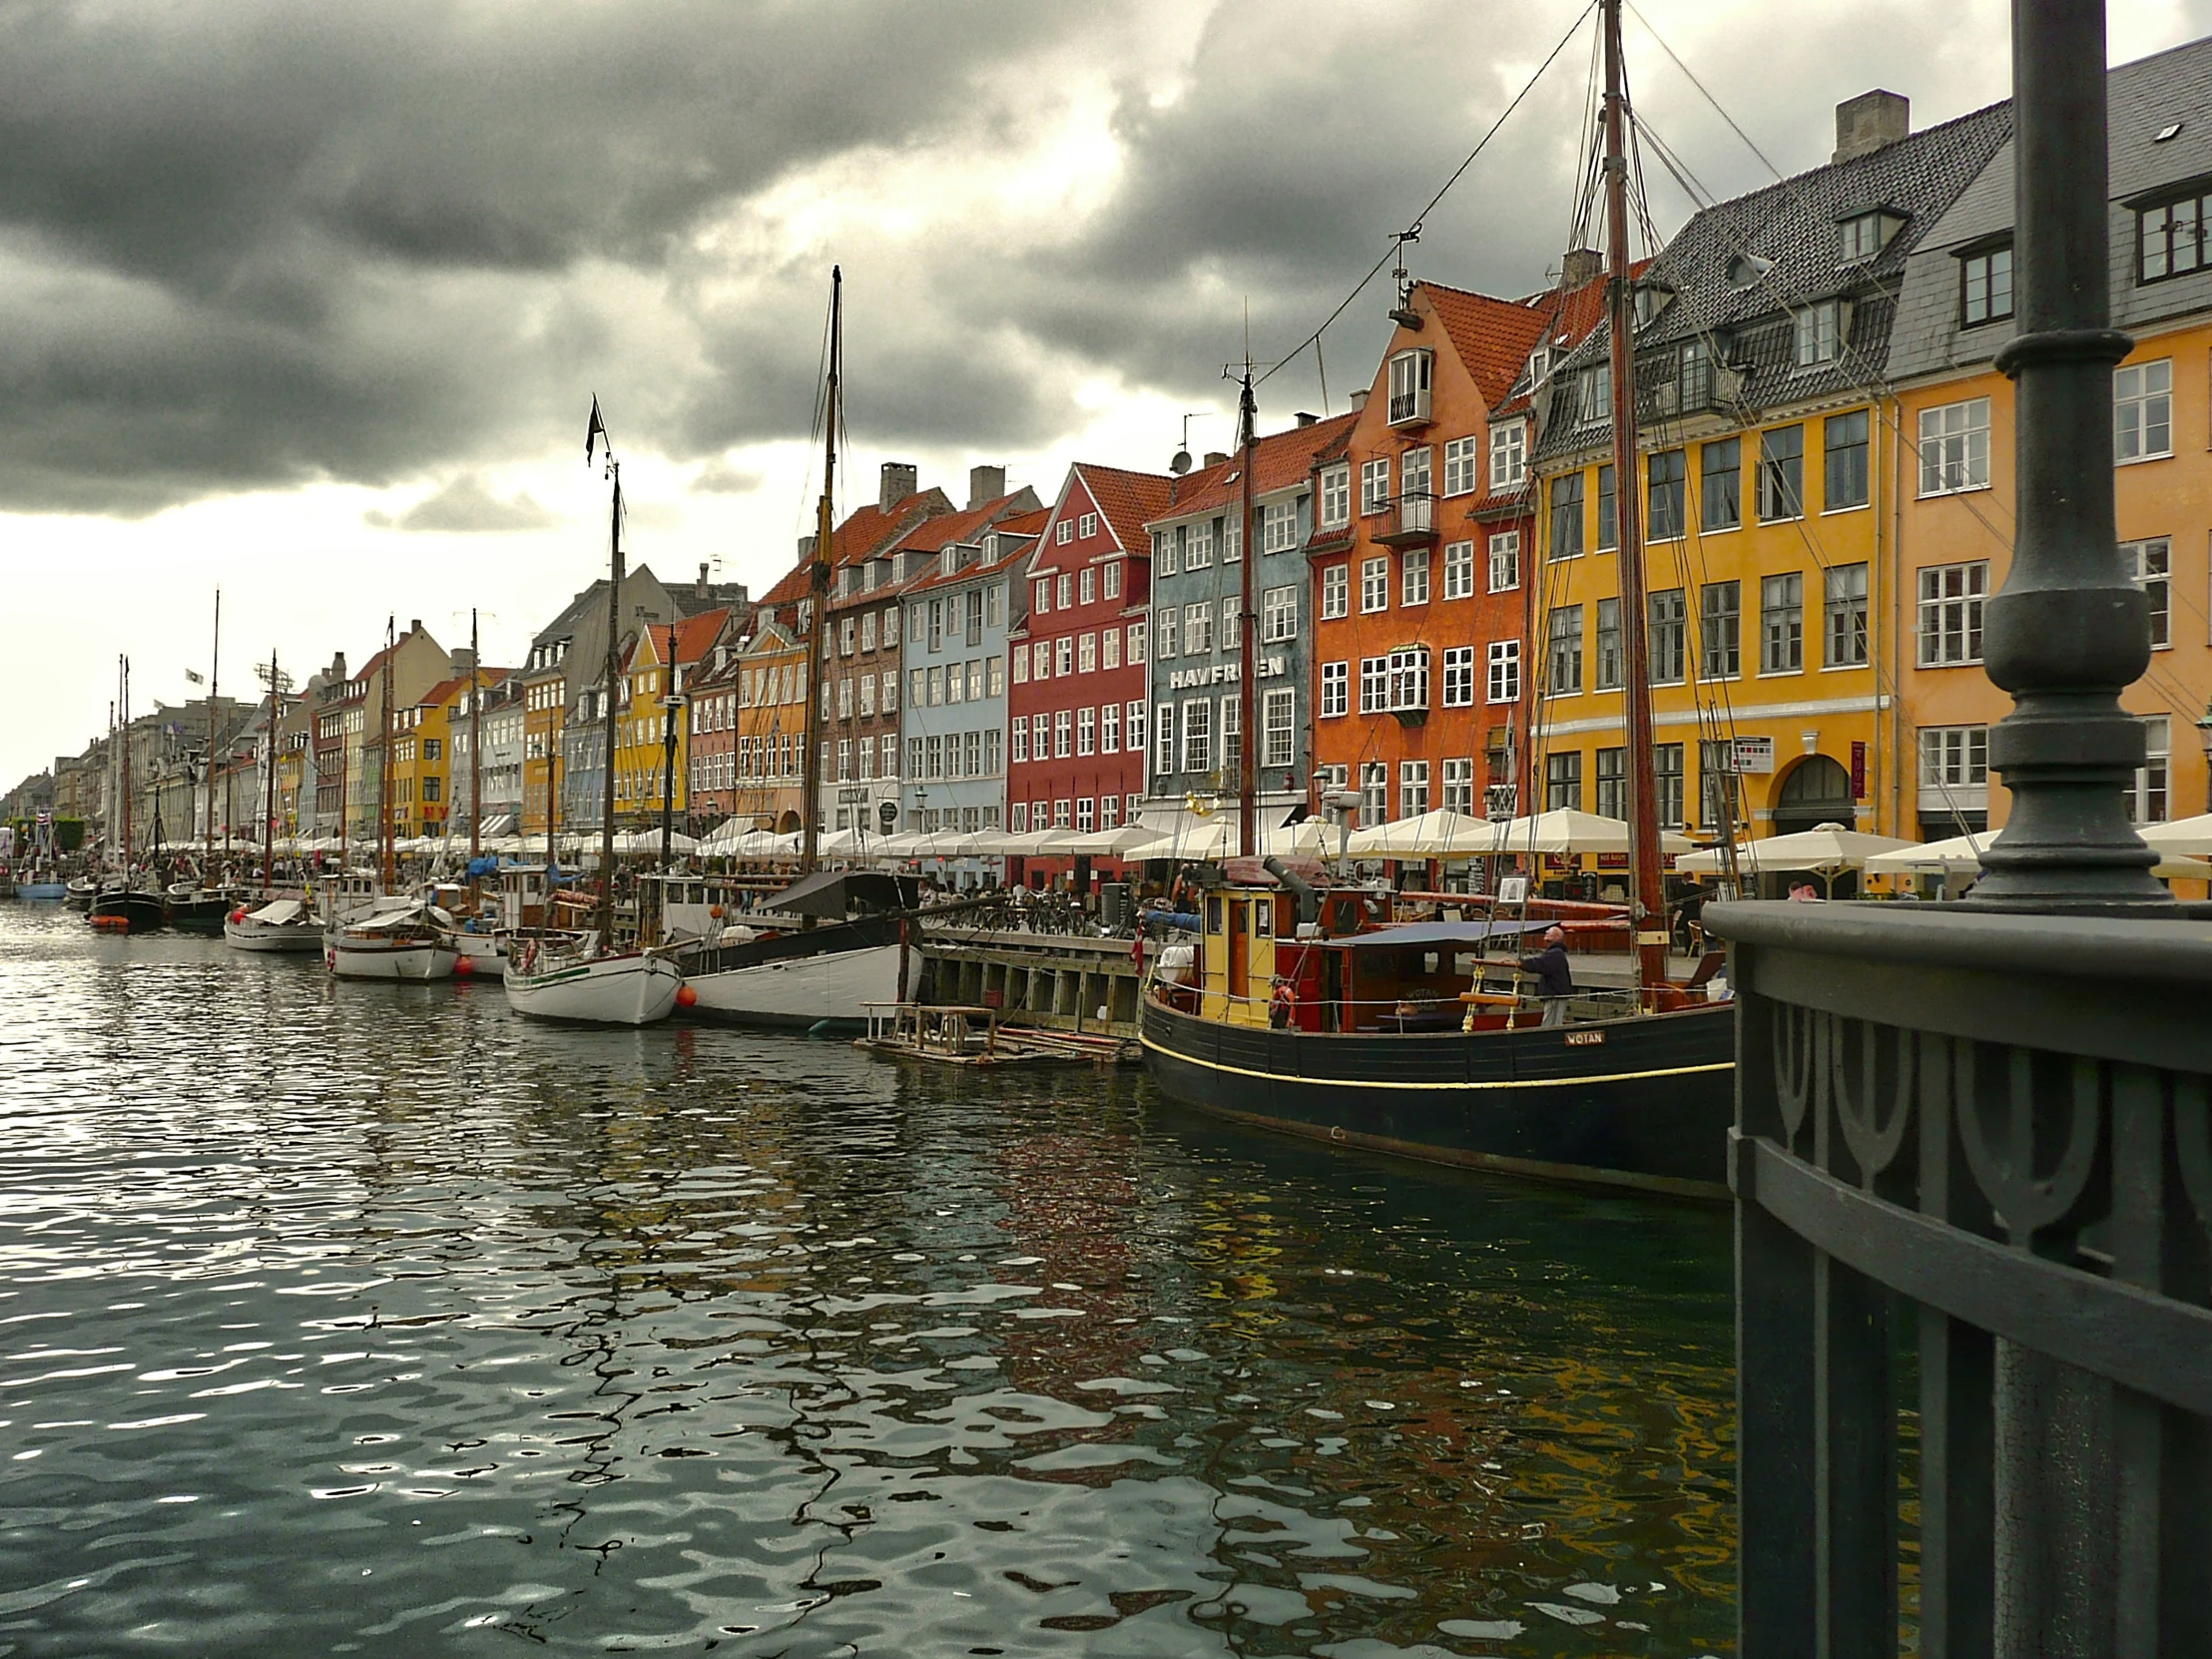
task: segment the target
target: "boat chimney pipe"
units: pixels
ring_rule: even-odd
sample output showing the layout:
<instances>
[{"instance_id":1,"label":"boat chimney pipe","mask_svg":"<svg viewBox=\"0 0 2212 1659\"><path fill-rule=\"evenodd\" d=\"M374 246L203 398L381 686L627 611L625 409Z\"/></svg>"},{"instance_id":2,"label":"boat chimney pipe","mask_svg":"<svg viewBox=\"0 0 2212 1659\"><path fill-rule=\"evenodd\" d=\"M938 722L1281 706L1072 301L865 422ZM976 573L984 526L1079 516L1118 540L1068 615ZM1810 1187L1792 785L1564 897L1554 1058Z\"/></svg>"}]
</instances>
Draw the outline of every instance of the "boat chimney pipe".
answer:
<instances>
[{"instance_id":1,"label":"boat chimney pipe","mask_svg":"<svg viewBox=\"0 0 2212 1659\"><path fill-rule=\"evenodd\" d=\"M1318 922L1321 914L1321 898L1313 886L1288 868L1279 856L1271 854L1262 859L1262 867L1297 898L1301 923Z\"/></svg>"}]
</instances>

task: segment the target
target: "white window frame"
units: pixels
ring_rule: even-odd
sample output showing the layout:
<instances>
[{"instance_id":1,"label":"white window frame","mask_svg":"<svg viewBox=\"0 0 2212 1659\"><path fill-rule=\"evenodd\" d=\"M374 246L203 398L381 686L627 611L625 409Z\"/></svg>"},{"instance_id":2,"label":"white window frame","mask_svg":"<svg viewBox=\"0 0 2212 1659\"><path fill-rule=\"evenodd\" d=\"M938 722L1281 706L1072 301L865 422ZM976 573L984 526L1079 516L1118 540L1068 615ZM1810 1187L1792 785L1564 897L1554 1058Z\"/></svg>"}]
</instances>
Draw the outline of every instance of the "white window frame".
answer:
<instances>
[{"instance_id":1,"label":"white window frame","mask_svg":"<svg viewBox=\"0 0 2212 1659\"><path fill-rule=\"evenodd\" d=\"M2144 590L2150 601L2150 641L2153 650L2170 648L2172 643L2171 616L2171 538L2162 536L2119 543L2119 551L2128 562L2131 577L2139 588Z\"/></svg>"},{"instance_id":2,"label":"white window frame","mask_svg":"<svg viewBox=\"0 0 2212 1659\"><path fill-rule=\"evenodd\" d=\"M1425 606L1429 602L1430 580L1430 556L1427 548L1404 548L1400 554L1400 605L1404 607Z\"/></svg>"},{"instance_id":3,"label":"white window frame","mask_svg":"<svg viewBox=\"0 0 2212 1659\"><path fill-rule=\"evenodd\" d=\"M1349 613L1349 562L1340 562L1323 567L1321 574L1320 618L1325 621L1345 618Z\"/></svg>"},{"instance_id":4,"label":"white window frame","mask_svg":"<svg viewBox=\"0 0 2212 1659\"><path fill-rule=\"evenodd\" d=\"M1348 661L1334 661L1321 664L1319 718L1338 718L1349 715L1350 679L1350 665Z\"/></svg>"},{"instance_id":5,"label":"white window frame","mask_svg":"<svg viewBox=\"0 0 2212 1659\"><path fill-rule=\"evenodd\" d=\"M1362 614L1376 614L1387 611L1389 591L1389 561L1387 555L1378 555L1364 560L1362 564Z\"/></svg>"},{"instance_id":6,"label":"white window frame","mask_svg":"<svg viewBox=\"0 0 2212 1659\"><path fill-rule=\"evenodd\" d=\"M1322 470L1320 483L1321 499L1320 524L1325 529L1343 528L1351 523L1351 469L1349 463L1338 463Z\"/></svg>"},{"instance_id":7,"label":"white window frame","mask_svg":"<svg viewBox=\"0 0 2212 1659\"><path fill-rule=\"evenodd\" d=\"M1362 463L1360 510L1362 516L1371 516L1388 511L1390 503L1390 485L1391 463L1388 455L1375 457Z\"/></svg>"},{"instance_id":8,"label":"white window frame","mask_svg":"<svg viewBox=\"0 0 2212 1659\"><path fill-rule=\"evenodd\" d=\"M1476 493L1480 484L1479 437L1471 434L1447 440L1443 446L1443 496L1450 497Z\"/></svg>"},{"instance_id":9,"label":"white window frame","mask_svg":"<svg viewBox=\"0 0 2212 1659\"><path fill-rule=\"evenodd\" d=\"M1919 414L1920 498L1926 498L1989 488L1990 399L1983 397L1923 408Z\"/></svg>"},{"instance_id":10,"label":"white window frame","mask_svg":"<svg viewBox=\"0 0 2212 1659\"><path fill-rule=\"evenodd\" d=\"M1489 571L1489 591L1495 593L1518 590L1521 578L1521 531L1516 529L1491 532L1488 539Z\"/></svg>"},{"instance_id":11,"label":"white window frame","mask_svg":"<svg viewBox=\"0 0 2212 1659\"><path fill-rule=\"evenodd\" d=\"M1471 645L1444 648L1441 663L1441 706L1445 708L1472 707L1475 701L1475 648Z\"/></svg>"},{"instance_id":12,"label":"white window frame","mask_svg":"<svg viewBox=\"0 0 2212 1659\"><path fill-rule=\"evenodd\" d=\"M1470 540L1446 543L1442 550L1442 600L1449 601L1474 597L1474 543Z\"/></svg>"},{"instance_id":13,"label":"white window frame","mask_svg":"<svg viewBox=\"0 0 2212 1659\"><path fill-rule=\"evenodd\" d=\"M1297 635L1299 590L1294 584L1268 588L1262 593L1262 643L1279 643L1294 640Z\"/></svg>"},{"instance_id":14,"label":"white window frame","mask_svg":"<svg viewBox=\"0 0 2212 1659\"><path fill-rule=\"evenodd\" d=\"M2120 366L2114 370L2114 464L2129 465L2173 456L2172 358L2164 358Z\"/></svg>"},{"instance_id":15,"label":"white window frame","mask_svg":"<svg viewBox=\"0 0 2212 1659\"><path fill-rule=\"evenodd\" d=\"M1988 593L1988 561L1980 560L1920 567L1917 576L1917 664L1921 669L1976 665L1982 661L1984 609Z\"/></svg>"},{"instance_id":16,"label":"white window frame","mask_svg":"<svg viewBox=\"0 0 2212 1659\"><path fill-rule=\"evenodd\" d=\"M1493 492L1519 488L1526 480L1526 423L1518 419L1492 425L1489 434L1489 487Z\"/></svg>"},{"instance_id":17,"label":"white window frame","mask_svg":"<svg viewBox=\"0 0 2212 1659\"><path fill-rule=\"evenodd\" d=\"M1486 702L1491 705L1518 704L1521 693L1521 642L1517 639L1492 641L1488 644L1486 670Z\"/></svg>"}]
</instances>

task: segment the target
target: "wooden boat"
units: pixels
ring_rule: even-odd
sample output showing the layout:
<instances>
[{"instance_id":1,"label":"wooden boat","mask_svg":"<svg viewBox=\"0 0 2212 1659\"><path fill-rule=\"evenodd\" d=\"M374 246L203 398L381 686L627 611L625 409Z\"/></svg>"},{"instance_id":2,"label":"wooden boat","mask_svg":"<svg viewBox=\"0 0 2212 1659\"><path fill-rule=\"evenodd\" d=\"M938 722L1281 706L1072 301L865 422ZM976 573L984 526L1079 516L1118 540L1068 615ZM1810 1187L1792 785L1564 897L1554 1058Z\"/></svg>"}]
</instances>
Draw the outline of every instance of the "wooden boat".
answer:
<instances>
[{"instance_id":1,"label":"wooden boat","mask_svg":"<svg viewBox=\"0 0 2212 1659\"><path fill-rule=\"evenodd\" d=\"M119 885L102 889L94 898L89 908L89 919L92 925L106 931L142 933L160 930L168 925L167 901L161 893Z\"/></svg>"},{"instance_id":2,"label":"wooden boat","mask_svg":"<svg viewBox=\"0 0 2212 1659\"><path fill-rule=\"evenodd\" d=\"M674 1008L685 977L672 956L656 949L607 954L599 952L595 934L577 942L533 936L516 940L505 961L502 981L510 1006L524 1017L561 1022L640 1026L666 1019Z\"/></svg>"},{"instance_id":3,"label":"wooden boat","mask_svg":"<svg viewBox=\"0 0 2212 1659\"><path fill-rule=\"evenodd\" d=\"M324 947L324 932L301 900L277 899L251 910L240 904L226 916L223 935L231 948L261 953L291 953L315 951Z\"/></svg>"},{"instance_id":4,"label":"wooden boat","mask_svg":"<svg viewBox=\"0 0 2212 1659\"><path fill-rule=\"evenodd\" d=\"M14 882L14 895L18 900L33 902L50 902L63 900L68 891L68 884L57 878L32 877Z\"/></svg>"},{"instance_id":5,"label":"wooden boat","mask_svg":"<svg viewBox=\"0 0 2212 1659\"><path fill-rule=\"evenodd\" d=\"M98 891L98 882L92 877L88 875L72 878L66 883L65 902L72 908L88 911Z\"/></svg>"},{"instance_id":6,"label":"wooden boat","mask_svg":"<svg viewBox=\"0 0 2212 1659\"><path fill-rule=\"evenodd\" d=\"M334 978L356 980L389 980L423 982L451 978L458 958L445 927L428 906L412 902L404 907L381 911L337 927L324 935L325 963Z\"/></svg>"},{"instance_id":7,"label":"wooden boat","mask_svg":"<svg viewBox=\"0 0 2212 1659\"><path fill-rule=\"evenodd\" d=\"M205 889L193 883L172 883L167 892L171 926L181 931L209 934L221 934L231 912L239 906L242 894L230 889Z\"/></svg>"}]
</instances>

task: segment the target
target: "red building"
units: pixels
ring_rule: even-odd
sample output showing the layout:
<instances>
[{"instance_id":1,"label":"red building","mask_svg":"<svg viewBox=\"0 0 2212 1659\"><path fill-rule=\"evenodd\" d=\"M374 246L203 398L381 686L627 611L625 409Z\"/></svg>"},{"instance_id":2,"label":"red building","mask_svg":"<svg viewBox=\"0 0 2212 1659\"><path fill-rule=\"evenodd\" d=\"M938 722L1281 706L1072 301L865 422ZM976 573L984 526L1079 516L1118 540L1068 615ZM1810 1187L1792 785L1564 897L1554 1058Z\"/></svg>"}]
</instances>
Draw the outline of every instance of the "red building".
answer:
<instances>
[{"instance_id":1,"label":"red building","mask_svg":"<svg viewBox=\"0 0 2212 1659\"><path fill-rule=\"evenodd\" d=\"M1116 828L1135 819L1145 788L1150 541L1144 525L1168 509L1175 479L1078 462L1071 468L1041 534L1030 567L1027 618L1008 635L1008 827L1013 832L1056 827L1083 832Z\"/></svg>"}]
</instances>

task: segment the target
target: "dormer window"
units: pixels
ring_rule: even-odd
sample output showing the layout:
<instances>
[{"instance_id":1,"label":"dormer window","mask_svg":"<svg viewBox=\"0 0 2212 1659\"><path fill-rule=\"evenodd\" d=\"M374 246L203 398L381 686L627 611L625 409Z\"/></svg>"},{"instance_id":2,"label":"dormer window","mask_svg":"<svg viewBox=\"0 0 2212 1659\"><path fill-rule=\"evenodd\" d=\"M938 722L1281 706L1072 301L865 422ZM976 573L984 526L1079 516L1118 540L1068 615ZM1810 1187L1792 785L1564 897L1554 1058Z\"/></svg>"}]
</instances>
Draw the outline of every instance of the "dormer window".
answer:
<instances>
[{"instance_id":1,"label":"dormer window","mask_svg":"<svg viewBox=\"0 0 2212 1659\"><path fill-rule=\"evenodd\" d=\"M2013 249L2008 241L2000 246L1987 247L1959 256L1961 326L1972 327L2013 315Z\"/></svg>"},{"instance_id":2,"label":"dormer window","mask_svg":"<svg viewBox=\"0 0 2212 1659\"><path fill-rule=\"evenodd\" d=\"M1773 262L1749 255L1739 254L1731 258L1725 270L1726 280L1733 289L1741 291L1753 286L1774 269Z\"/></svg>"},{"instance_id":3,"label":"dormer window","mask_svg":"<svg viewBox=\"0 0 2212 1659\"><path fill-rule=\"evenodd\" d=\"M1839 221L1839 256L1841 262L1847 264L1871 260L1878 256L1889 240L1904 223L1900 216L1879 209L1849 216Z\"/></svg>"},{"instance_id":4,"label":"dormer window","mask_svg":"<svg viewBox=\"0 0 2212 1659\"><path fill-rule=\"evenodd\" d=\"M957 545L948 545L941 550L939 558L939 574L946 577L956 575L959 569L959 558Z\"/></svg>"},{"instance_id":5,"label":"dormer window","mask_svg":"<svg viewBox=\"0 0 2212 1659\"><path fill-rule=\"evenodd\" d=\"M1795 345L1795 361L1799 368L1822 366L1837 361L1849 326L1848 306L1845 301L1834 299L1820 302L1794 313Z\"/></svg>"},{"instance_id":6,"label":"dormer window","mask_svg":"<svg viewBox=\"0 0 2212 1659\"><path fill-rule=\"evenodd\" d=\"M1399 352L1389 359L1389 394L1388 420L1391 425L1427 422L1431 413L1432 351L1426 348L1416 348Z\"/></svg>"},{"instance_id":7,"label":"dormer window","mask_svg":"<svg viewBox=\"0 0 2212 1659\"><path fill-rule=\"evenodd\" d=\"M1577 418L1579 423L1588 424L1610 417L1612 398L1610 362L1598 362L1583 367L1577 374Z\"/></svg>"},{"instance_id":8,"label":"dormer window","mask_svg":"<svg viewBox=\"0 0 2212 1659\"><path fill-rule=\"evenodd\" d=\"M1674 290L1668 285L1658 282L1646 282L1637 285L1634 291L1635 320L1638 327L1646 326L1658 316L1675 297Z\"/></svg>"},{"instance_id":9,"label":"dormer window","mask_svg":"<svg viewBox=\"0 0 2212 1659\"><path fill-rule=\"evenodd\" d=\"M1530 387L1540 386L1549 375L1552 357L1549 345L1539 345L1532 350L1528 359L1527 370Z\"/></svg>"}]
</instances>

